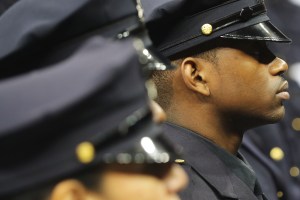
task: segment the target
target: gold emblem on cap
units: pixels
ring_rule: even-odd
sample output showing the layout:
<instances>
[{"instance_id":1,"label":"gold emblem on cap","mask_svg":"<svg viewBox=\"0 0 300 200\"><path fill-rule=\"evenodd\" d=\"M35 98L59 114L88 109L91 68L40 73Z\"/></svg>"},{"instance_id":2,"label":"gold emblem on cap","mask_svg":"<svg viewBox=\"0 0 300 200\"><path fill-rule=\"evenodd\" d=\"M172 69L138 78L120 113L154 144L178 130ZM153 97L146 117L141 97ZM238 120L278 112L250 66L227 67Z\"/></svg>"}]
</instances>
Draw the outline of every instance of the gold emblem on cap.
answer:
<instances>
[{"instance_id":1,"label":"gold emblem on cap","mask_svg":"<svg viewBox=\"0 0 300 200\"><path fill-rule=\"evenodd\" d=\"M79 144L76 149L76 154L79 161L86 164L91 162L94 159L95 155L95 150L93 145L89 142L83 142Z\"/></svg>"},{"instance_id":2,"label":"gold emblem on cap","mask_svg":"<svg viewBox=\"0 0 300 200\"><path fill-rule=\"evenodd\" d=\"M211 24L204 24L203 26L202 24L201 30L202 34L206 35L210 35L213 31L213 28Z\"/></svg>"},{"instance_id":3,"label":"gold emblem on cap","mask_svg":"<svg viewBox=\"0 0 300 200\"><path fill-rule=\"evenodd\" d=\"M290 169L290 174L292 177L296 177L299 176L300 172L299 168L295 166Z\"/></svg>"},{"instance_id":4,"label":"gold emblem on cap","mask_svg":"<svg viewBox=\"0 0 300 200\"><path fill-rule=\"evenodd\" d=\"M185 162L185 160L181 159L177 159L176 158L175 163L180 164L186 163Z\"/></svg>"},{"instance_id":5,"label":"gold emblem on cap","mask_svg":"<svg viewBox=\"0 0 300 200\"><path fill-rule=\"evenodd\" d=\"M282 160L284 157L284 153L282 149L278 147L273 147L275 148L272 148L270 152L270 156L273 160L278 161Z\"/></svg>"}]
</instances>

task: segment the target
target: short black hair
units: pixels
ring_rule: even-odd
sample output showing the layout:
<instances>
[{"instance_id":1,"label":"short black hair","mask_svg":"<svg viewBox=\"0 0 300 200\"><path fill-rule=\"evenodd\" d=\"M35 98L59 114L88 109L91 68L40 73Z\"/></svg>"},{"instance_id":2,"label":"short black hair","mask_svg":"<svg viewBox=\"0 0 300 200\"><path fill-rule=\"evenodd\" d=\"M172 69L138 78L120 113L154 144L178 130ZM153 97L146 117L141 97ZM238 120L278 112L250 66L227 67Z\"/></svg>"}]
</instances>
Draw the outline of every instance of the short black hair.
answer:
<instances>
[{"instance_id":1,"label":"short black hair","mask_svg":"<svg viewBox=\"0 0 300 200\"><path fill-rule=\"evenodd\" d=\"M152 79L156 86L157 90L157 97L155 100L166 112L171 105L171 101L173 94L172 82L174 75L175 70L166 70L164 71L155 71L152 75ZM216 61L216 49L218 48L211 48L211 49L203 51L199 51L201 52L194 50L189 53L193 52L196 54L191 54L192 56L190 57L196 57L204 59L213 63L217 62ZM172 64L178 68L181 64L184 59L184 57L179 57L181 58L171 60Z\"/></svg>"}]
</instances>

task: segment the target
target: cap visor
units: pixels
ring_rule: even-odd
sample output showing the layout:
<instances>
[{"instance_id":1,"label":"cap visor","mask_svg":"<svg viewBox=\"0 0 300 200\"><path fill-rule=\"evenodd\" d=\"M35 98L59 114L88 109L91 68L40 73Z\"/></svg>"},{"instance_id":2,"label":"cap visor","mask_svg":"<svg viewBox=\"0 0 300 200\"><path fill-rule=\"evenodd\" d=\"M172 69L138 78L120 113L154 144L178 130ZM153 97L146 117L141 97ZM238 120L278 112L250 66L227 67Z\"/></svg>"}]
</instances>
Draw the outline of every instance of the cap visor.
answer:
<instances>
[{"instance_id":1,"label":"cap visor","mask_svg":"<svg viewBox=\"0 0 300 200\"><path fill-rule=\"evenodd\" d=\"M145 119L138 126L135 130L131 130L129 134L125 138L123 137L115 138L110 147L102 150L101 154L99 154L101 162L109 164L110 163L128 164L131 163L141 164L154 163L168 163L172 162L176 159L181 157L181 153L176 150L175 146L168 139L163 136L163 131L161 126L154 123L151 118ZM119 156L127 155L123 158Z\"/></svg>"},{"instance_id":2,"label":"cap visor","mask_svg":"<svg viewBox=\"0 0 300 200\"><path fill-rule=\"evenodd\" d=\"M267 41L279 42L290 43L292 39L290 39L285 35L269 21L265 21L239 30L220 36L223 38L234 39L252 40Z\"/></svg>"}]
</instances>

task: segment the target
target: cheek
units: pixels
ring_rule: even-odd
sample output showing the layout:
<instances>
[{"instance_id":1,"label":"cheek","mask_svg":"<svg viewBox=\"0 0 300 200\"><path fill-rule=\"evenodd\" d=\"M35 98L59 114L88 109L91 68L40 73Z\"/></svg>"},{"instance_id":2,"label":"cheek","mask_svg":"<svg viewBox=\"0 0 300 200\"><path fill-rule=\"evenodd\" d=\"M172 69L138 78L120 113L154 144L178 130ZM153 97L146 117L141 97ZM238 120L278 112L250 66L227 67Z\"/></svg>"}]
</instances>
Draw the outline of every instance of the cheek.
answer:
<instances>
[{"instance_id":1,"label":"cheek","mask_svg":"<svg viewBox=\"0 0 300 200\"><path fill-rule=\"evenodd\" d=\"M256 107L260 103L256 101L267 102L271 95L268 95L269 91L267 81L261 78L256 80L244 78L241 76L235 76L237 77L225 78L221 79L219 84L216 87L212 94L215 94L214 98L221 107L227 108L231 108L243 106L249 106L253 104L253 102L257 102Z\"/></svg>"},{"instance_id":2,"label":"cheek","mask_svg":"<svg viewBox=\"0 0 300 200\"><path fill-rule=\"evenodd\" d=\"M270 77L265 71L261 71L252 76L252 80L250 79L245 79L245 84L241 85L241 91L243 94L245 96L250 98L251 97L255 98L258 101L266 102L270 102L274 97L274 86L271 84Z\"/></svg>"},{"instance_id":3,"label":"cheek","mask_svg":"<svg viewBox=\"0 0 300 200\"><path fill-rule=\"evenodd\" d=\"M274 95L274 91L273 87L271 83L271 77L266 66L259 63L254 59L246 55L239 53L237 57L229 57L232 59L228 59L219 67L220 69L219 78L216 82L215 87L215 92L216 98L219 104L228 108L233 107L237 108L242 107L249 107L253 106L257 108L266 106L266 104L273 101ZM252 106L253 102L255 105Z\"/></svg>"},{"instance_id":4,"label":"cheek","mask_svg":"<svg viewBox=\"0 0 300 200\"><path fill-rule=\"evenodd\" d=\"M125 196L126 199L135 200L151 200L155 199L156 200L165 199L166 193L167 195L167 190L165 186L162 181L154 177L145 175L135 174L128 174L111 172L104 175L102 181L101 191L101 195L106 199L113 200L123 200Z\"/></svg>"}]
</instances>

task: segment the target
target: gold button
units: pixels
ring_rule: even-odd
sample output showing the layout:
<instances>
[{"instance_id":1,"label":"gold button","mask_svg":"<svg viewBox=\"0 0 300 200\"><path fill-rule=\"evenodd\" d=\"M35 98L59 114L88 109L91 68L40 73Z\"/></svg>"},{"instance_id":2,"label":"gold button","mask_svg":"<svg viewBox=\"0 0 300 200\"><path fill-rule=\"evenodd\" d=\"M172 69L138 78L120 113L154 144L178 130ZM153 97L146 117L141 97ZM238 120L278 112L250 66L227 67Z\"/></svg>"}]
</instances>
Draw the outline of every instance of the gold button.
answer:
<instances>
[{"instance_id":1,"label":"gold button","mask_svg":"<svg viewBox=\"0 0 300 200\"><path fill-rule=\"evenodd\" d=\"M282 160L284 157L284 153L281 148L277 147L273 147L275 148L271 149L270 154L270 156L273 160L278 161Z\"/></svg>"},{"instance_id":2,"label":"gold button","mask_svg":"<svg viewBox=\"0 0 300 200\"><path fill-rule=\"evenodd\" d=\"M209 35L213 32L213 28L211 24L204 24L203 26L202 24L201 31L204 35Z\"/></svg>"},{"instance_id":3,"label":"gold button","mask_svg":"<svg viewBox=\"0 0 300 200\"><path fill-rule=\"evenodd\" d=\"M89 142L83 142L79 144L76 149L76 154L79 161L86 164L91 162L94 159L95 155L95 150L93 145Z\"/></svg>"},{"instance_id":4,"label":"gold button","mask_svg":"<svg viewBox=\"0 0 300 200\"><path fill-rule=\"evenodd\" d=\"M292 177L296 177L299 176L300 172L298 167L295 166L290 169L290 174Z\"/></svg>"},{"instance_id":5,"label":"gold button","mask_svg":"<svg viewBox=\"0 0 300 200\"><path fill-rule=\"evenodd\" d=\"M180 164L186 163L185 162L185 160L181 159L177 159L176 158L175 163Z\"/></svg>"},{"instance_id":6,"label":"gold button","mask_svg":"<svg viewBox=\"0 0 300 200\"><path fill-rule=\"evenodd\" d=\"M284 197L283 196L283 192L282 191L278 191L277 193L277 197L280 198Z\"/></svg>"},{"instance_id":7,"label":"gold button","mask_svg":"<svg viewBox=\"0 0 300 200\"><path fill-rule=\"evenodd\" d=\"M300 118L295 118L292 122L292 126L294 130L299 131L300 131Z\"/></svg>"}]
</instances>

